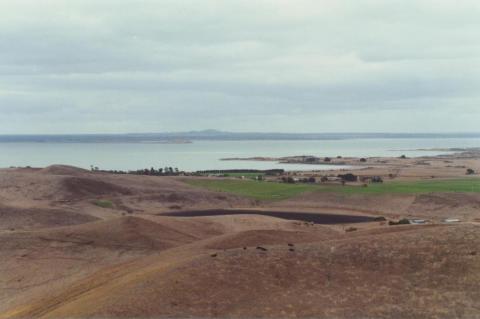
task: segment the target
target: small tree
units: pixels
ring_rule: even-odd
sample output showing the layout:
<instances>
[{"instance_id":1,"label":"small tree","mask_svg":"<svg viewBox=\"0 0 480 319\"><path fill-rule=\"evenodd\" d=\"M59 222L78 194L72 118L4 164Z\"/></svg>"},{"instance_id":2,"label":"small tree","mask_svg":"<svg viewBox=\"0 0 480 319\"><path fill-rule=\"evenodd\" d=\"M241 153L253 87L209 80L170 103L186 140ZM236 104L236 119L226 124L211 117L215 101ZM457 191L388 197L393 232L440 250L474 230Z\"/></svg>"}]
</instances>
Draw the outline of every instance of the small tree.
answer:
<instances>
[{"instance_id":1,"label":"small tree","mask_svg":"<svg viewBox=\"0 0 480 319\"><path fill-rule=\"evenodd\" d=\"M356 182L358 180L358 176L355 175L351 173L346 173L348 174L339 174L338 177L342 179L344 181L352 182Z\"/></svg>"},{"instance_id":2,"label":"small tree","mask_svg":"<svg viewBox=\"0 0 480 319\"><path fill-rule=\"evenodd\" d=\"M383 183L383 179L379 176L374 176L371 178L371 182L374 183Z\"/></svg>"}]
</instances>

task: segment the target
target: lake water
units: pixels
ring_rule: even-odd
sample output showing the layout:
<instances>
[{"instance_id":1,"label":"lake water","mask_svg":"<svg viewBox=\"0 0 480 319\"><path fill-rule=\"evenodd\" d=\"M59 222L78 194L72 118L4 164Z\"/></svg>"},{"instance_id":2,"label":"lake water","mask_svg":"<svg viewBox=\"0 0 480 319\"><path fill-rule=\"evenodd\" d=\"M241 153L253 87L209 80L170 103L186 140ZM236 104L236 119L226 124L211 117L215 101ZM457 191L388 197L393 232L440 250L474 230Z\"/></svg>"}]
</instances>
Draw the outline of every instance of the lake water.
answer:
<instances>
[{"instance_id":1,"label":"lake water","mask_svg":"<svg viewBox=\"0 0 480 319\"><path fill-rule=\"evenodd\" d=\"M221 161L220 158L237 157L251 157L255 156L276 157L299 155L327 156L334 157L338 155L363 157L378 156L399 156L403 154L409 156L436 155L446 152L430 151L419 151L415 149L480 147L480 138L413 138L404 139L396 138L394 139L366 139L281 141L277 140L259 141L195 141L190 144L96 143L0 143L0 167L21 166L43 167L54 164L65 164L88 168L92 165L97 166L102 169L111 169L130 170L151 167L162 167L169 166L188 171L216 169L263 169L282 168L288 170L317 169L329 169L333 166L323 165L310 165L282 164L271 162L239 161Z\"/></svg>"}]
</instances>

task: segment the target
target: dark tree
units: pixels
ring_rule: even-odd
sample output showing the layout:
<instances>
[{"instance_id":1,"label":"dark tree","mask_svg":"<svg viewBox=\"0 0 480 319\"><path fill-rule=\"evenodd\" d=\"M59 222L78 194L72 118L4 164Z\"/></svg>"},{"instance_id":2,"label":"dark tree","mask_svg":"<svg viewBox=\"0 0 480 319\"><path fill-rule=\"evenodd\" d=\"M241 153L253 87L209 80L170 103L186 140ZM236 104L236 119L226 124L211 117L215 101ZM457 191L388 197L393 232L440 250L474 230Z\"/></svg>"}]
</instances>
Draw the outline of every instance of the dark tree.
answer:
<instances>
[{"instance_id":1,"label":"dark tree","mask_svg":"<svg viewBox=\"0 0 480 319\"><path fill-rule=\"evenodd\" d=\"M341 174L337 176L343 180L341 181L348 182L354 182L358 181L358 176L355 175L351 173L346 173L348 174Z\"/></svg>"},{"instance_id":2,"label":"dark tree","mask_svg":"<svg viewBox=\"0 0 480 319\"><path fill-rule=\"evenodd\" d=\"M371 178L371 182L374 183L383 183L383 179L379 176L374 176Z\"/></svg>"}]
</instances>

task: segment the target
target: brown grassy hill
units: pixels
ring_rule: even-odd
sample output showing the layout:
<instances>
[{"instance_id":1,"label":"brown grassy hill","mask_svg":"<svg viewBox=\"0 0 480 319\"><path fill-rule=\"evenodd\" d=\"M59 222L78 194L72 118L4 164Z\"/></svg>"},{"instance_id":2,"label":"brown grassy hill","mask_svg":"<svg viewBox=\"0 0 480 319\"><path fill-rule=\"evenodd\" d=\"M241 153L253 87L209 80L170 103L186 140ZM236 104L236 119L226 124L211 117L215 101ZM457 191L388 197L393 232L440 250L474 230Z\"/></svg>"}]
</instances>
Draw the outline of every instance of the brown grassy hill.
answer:
<instances>
[{"instance_id":1,"label":"brown grassy hill","mask_svg":"<svg viewBox=\"0 0 480 319\"><path fill-rule=\"evenodd\" d=\"M99 219L92 216L78 213L68 210L44 208L24 208L18 207L0 206L0 231L5 230L22 230L73 225L85 223L94 221Z\"/></svg>"},{"instance_id":2,"label":"brown grassy hill","mask_svg":"<svg viewBox=\"0 0 480 319\"><path fill-rule=\"evenodd\" d=\"M370 236L356 236L325 242L295 245L293 252L285 245L267 247L267 251L252 249L233 249L218 252L215 257L197 250L196 256L181 259L181 252L162 255L140 268L133 267L116 279L84 290L71 290L57 296L54 304L47 300L12 314L21 315L36 315L40 317L187 317L262 317L277 318L281 317L388 318L430 318L475 317L479 315L480 301L480 257L477 250L480 245L480 233L477 225L459 225L447 227L418 227L403 231ZM188 255L189 251L184 249L183 255ZM89 282L100 281L100 277Z\"/></svg>"},{"instance_id":3,"label":"brown grassy hill","mask_svg":"<svg viewBox=\"0 0 480 319\"><path fill-rule=\"evenodd\" d=\"M153 250L164 249L191 242L197 238L185 233L183 233L165 225L146 220L142 218L128 216L111 220L81 225L75 227L58 229L50 232L48 236L54 240L58 239L63 240L67 239L85 241L90 245L97 247L103 247L113 249L124 249L129 250L133 249L146 250Z\"/></svg>"},{"instance_id":4,"label":"brown grassy hill","mask_svg":"<svg viewBox=\"0 0 480 319\"><path fill-rule=\"evenodd\" d=\"M90 173L90 171L80 168L72 166L66 165L52 165L45 168L40 169L39 171L41 174L50 175L67 175L71 176L84 175Z\"/></svg>"},{"instance_id":5,"label":"brown grassy hill","mask_svg":"<svg viewBox=\"0 0 480 319\"><path fill-rule=\"evenodd\" d=\"M339 233L324 226L321 232L318 228L314 231L298 231L276 230L250 230L229 235L220 238L214 242L207 245L208 248L215 249L250 248L262 245L282 245L304 243L313 242L332 239L340 236Z\"/></svg>"},{"instance_id":6,"label":"brown grassy hill","mask_svg":"<svg viewBox=\"0 0 480 319\"><path fill-rule=\"evenodd\" d=\"M20 317L51 318L78 317L244 317L425 318L479 317L480 310L480 227L473 221L480 208L478 194L440 194L371 196L332 194L304 194L285 201L259 203L253 200L225 193L218 193L190 186L173 177L118 175L90 172L66 166L55 166L45 169L0 169L0 318ZM325 226L255 214L191 217L167 217L164 212L228 209L279 210L295 213L308 212L374 213L395 218L409 216L442 218L455 214L471 222L452 225L419 225L389 226L382 221L353 225L359 230L346 233L347 225ZM99 200L109 204L101 206Z\"/></svg>"},{"instance_id":7,"label":"brown grassy hill","mask_svg":"<svg viewBox=\"0 0 480 319\"><path fill-rule=\"evenodd\" d=\"M233 207L237 205L249 206L254 204L253 200L229 194L221 194L189 186L175 178L167 177L124 175L115 175L103 173L94 173L73 167L55 165L44 169L0 169L0 202L15 203L15 206L27 207L52 206L91 204L93 200L102 199L114 202L117 209L128 213L136 211L154 213L171 210L193 207Z\"/></svg>"},{"instance_id":8,"label":"brown grassy hill","mask_svg":"<svg viewBox=\"0 0 480 319\"><path fill-rule=\"evenodd\" d=\"M124 217L115 219L88 223L80 225L32 231L20 231L0 233L0 261L0 310L22 302L55 293L57 289L64 289L70 284L106 266L120 264L133 258L138 258L193 241L195 238L187 234L177 231L171 227L136 217Z\"/></svg>"},{"instance_id":9,"label":"brown grassy hill","mask_svg":"<svg viewBox=\"0 0 480 319\"><path fill-rule=\"evenodd\" d=\"M114 197L124 195L132 195L134 191L124 186L108 182L98 178L86 177L68 177L61 181L62 185L61 186L65 199L73 200L77 200L85 198L94 198L108 195Z\"/></svg>"}]
</instances>

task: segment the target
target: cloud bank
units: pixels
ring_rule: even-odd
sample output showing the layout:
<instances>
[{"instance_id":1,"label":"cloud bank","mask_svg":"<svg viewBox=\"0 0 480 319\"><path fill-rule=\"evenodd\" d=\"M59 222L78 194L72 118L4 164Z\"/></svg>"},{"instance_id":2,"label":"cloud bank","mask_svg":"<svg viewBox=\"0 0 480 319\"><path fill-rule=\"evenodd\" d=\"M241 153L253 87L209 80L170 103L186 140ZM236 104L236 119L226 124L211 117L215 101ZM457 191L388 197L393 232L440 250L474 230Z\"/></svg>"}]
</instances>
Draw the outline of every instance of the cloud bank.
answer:
<instances>
[{"instance_id":1,"label":"cloud bank","mask_svg":"<svg viewBox=\"0 0 480 319\"><path fill-rule=\"evenodd\" d=\"M443 132L478 131L480 115L480 3L476 1L387 1L375 0L349 1L287 0L189 1L20 1L0 2L0 134L37 133L86 133L184 131L211 128L236 131L329 132L353 131L364 132Z\"/></svg>"}]
</instances>

